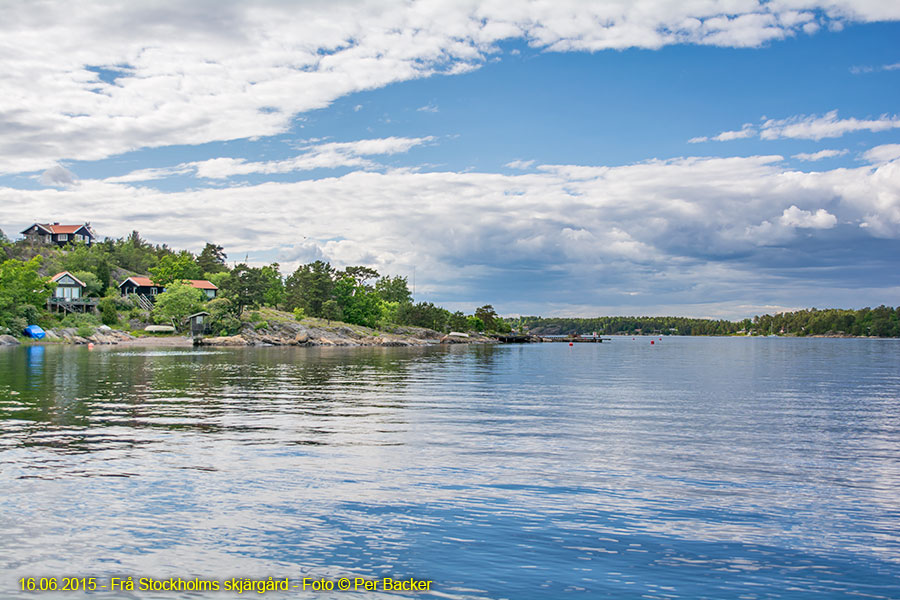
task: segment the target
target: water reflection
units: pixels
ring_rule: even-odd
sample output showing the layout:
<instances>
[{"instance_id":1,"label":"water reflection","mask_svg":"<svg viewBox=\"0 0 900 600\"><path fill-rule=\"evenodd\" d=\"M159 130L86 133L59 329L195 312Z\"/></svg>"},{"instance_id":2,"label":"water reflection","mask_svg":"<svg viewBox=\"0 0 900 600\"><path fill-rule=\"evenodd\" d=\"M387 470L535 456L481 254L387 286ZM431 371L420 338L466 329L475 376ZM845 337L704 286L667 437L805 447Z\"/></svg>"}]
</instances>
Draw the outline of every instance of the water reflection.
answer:
<instances>
[{"instance_id":1,"label":"water reflection","mask_svg":"<svg viewBox=\"0 0 900 600\"><path fill-rule=\"evenodd\" d=\"M654 347L617 340L612 345L330 349L275 348L192 351L46 347L0 351L0 571L0 597L20 597L12 576L60 573L178 576L414 576L434 579L441 598L627 598L872 597L900 597L900 536L895 525L900 512L900 366L894 346L867 340L702 340L667 338Z\"/></svg>"}]
</instances>

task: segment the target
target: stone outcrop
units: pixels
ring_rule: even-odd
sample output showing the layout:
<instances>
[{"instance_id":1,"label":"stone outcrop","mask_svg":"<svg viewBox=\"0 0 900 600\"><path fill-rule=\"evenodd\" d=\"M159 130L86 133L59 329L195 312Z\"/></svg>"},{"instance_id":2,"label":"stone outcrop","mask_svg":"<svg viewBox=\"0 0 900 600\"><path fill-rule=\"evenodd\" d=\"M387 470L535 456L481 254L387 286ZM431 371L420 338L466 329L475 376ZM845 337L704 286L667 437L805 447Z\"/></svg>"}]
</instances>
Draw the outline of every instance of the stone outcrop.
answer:
<instances>
[{"instance_id":1,"label":"stone outcrop","mask_svg":"<svg viewBox=\"0 0 900 600\"><path fill-rule=\"evenodd\" d=\"M16 338L10 335L0 335L0 346L8 346L19 345L20 343Z\"/></svg>"},{"instance_id":2,"label":"stone outcrop","mask_svg":"<svg viewBox=\"0 0 900 600\"><path fill-rule=\"evenodd\" d=\"M426 328L408 327L398 327L388 332L342 323L327 324L323 321L310 321L300 322L289 320L269 321L266 326L258 329L251 324L245 324L240 333L234 336L206 337L195 341L196 345L211 346L286 346L385 346L389 347L422 346L436 344L442 342L443 334ZM481 336L467 338L453 337L463 343L490 343L494 341Z\"/></svg>"}]
</instances>

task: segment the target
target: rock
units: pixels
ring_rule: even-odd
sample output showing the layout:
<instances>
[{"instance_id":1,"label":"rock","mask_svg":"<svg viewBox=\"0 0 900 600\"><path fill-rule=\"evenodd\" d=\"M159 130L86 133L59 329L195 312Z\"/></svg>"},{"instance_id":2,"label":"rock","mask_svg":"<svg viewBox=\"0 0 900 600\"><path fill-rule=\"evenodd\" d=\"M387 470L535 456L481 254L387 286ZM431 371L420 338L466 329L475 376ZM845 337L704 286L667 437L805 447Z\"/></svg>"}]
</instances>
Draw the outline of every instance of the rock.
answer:
<instances>
[{"instance_id":1,"label":"rock","mask_svg":"<svg viewBox=\"0 0 900 600\"><path fill-rule=\"evenodd\" d=\"M45 330L46 335L45 339L49 340L56 341L60 340L60 337L55 331L51 330Z\"/></svg>"},{"instance_id":2,"label":"rock","mask_svg":"<svg viewBox=\"0 0 900 600\"><path fill-rule=\"evenodd\" d=\"M96 329L99 331L104 332L108 332L112 331L112 328L106 325L101 325Z\"/></svg>"},{"instance_id":3,"label":"rock","mask_svg":"<svg viewBox=\"0 0 900 600\"><path fill-rule=\"evenodd\" d=\"M19 345L20 343L16 338L7 334L3 334L5 335L0 335L0 346L6 346Z\"/></svg>"},{"instance_id":4,"label":"rock","mask_svg":"<svg viewBox=\"0 0 900 600\"><path fill-rule=\"evenodd\" d=\"M147 325L143 330L152 333L175 333L175 327L167 325Z\"/></svg>"},{"instance_id":5,"label":"rock","mask_svg":"<svg viewBox=\"0 0 900 600\"><path fill-rule=\"evenodd\" d=\"M232 336L223 336L202 338L197 345L212 346L245 346L249 345L248 341L240 335L236 335Z\"/></svg>"},{"instance_id":6,"label":"rock","mask_svg":"<svg viewBox=\"0 0 900 600\"><path fill-rule=\"evenodd\" d=\"M305 344L309 342L309 335L305 333L298 333L294 339L293 344L300 345Z\"/></svg>"}]
</instances>

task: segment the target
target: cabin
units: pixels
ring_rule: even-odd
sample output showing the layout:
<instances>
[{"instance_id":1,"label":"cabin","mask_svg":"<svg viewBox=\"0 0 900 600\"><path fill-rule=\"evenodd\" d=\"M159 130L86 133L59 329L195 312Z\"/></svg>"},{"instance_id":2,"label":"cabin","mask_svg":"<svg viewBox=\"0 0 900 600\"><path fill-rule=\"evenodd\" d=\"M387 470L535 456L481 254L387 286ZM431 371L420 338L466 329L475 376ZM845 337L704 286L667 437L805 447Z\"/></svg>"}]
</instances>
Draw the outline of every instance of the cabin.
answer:
<instances>
[{"instance_id":1,"label":"cabin","mask_svg":"<svg viewBox=\"0 0 900 600\"><path fill-rule=\"evenodd\" d=\"M130 294L137 294L143 296L153 297L165 291L165 287L155 284L149 277L141 276L130 276L119 285L120 292L122 296L126 296ZM211 299L216 297L218 291L218 287L208 280L184 280L191 286L204 292L207 298Z\"/></svg>"},{"instance_id":2,"label":"cabin","mask_svg":"<svg viewBox=\"0 0 900 600\"><path fill-rule=\"evenodd\" d=\"M69 301L81 299L85 294L86 284L67 271L64 271L52 276L51 281L57 284L53 297L55 300Z\"/></svg>"},{"instance_id":3,"label":"cabin","mask_svg":"<svg viewBox=\"0 0 900 600\"><path fill-rule=\"evenodd\" d=\"M70 243L83 242L89 246L93 244L96 236L88 223L72 225L62 225L57 222L50 224L36 223L21 232L24 237L33 243L54 244L62 247Z\"/></svg>"}]
</instances>

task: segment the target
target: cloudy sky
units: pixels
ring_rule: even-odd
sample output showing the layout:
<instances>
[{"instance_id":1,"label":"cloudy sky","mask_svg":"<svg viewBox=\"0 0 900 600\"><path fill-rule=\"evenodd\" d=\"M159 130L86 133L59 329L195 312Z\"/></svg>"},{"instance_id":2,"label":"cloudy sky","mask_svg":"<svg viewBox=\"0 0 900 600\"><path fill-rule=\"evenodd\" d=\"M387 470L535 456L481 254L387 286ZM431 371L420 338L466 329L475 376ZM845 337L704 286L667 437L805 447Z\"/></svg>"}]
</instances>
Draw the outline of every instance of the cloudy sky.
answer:
<instances>
[{"instance_id":1,"label":"cloudy sky","mask_svg":"<svg viewBox=\"0 0 900 600\"><path fill-rule=\"evenodd\" d=\"M797 307L900 305L900 3L877 0L543 0L308 1L78 2L6 0L0 9L0 225L10 238L35 221L90 222L101 236L120 237L135 229L152 242L198 250L208 241L224 245L230 259L280 263L284 272L317 258L342 266L359 263L416 280L416 298L467 311L489 301L503 314L581 315L666 314L736 318Z\"/></svg>"}]
</instances>

